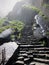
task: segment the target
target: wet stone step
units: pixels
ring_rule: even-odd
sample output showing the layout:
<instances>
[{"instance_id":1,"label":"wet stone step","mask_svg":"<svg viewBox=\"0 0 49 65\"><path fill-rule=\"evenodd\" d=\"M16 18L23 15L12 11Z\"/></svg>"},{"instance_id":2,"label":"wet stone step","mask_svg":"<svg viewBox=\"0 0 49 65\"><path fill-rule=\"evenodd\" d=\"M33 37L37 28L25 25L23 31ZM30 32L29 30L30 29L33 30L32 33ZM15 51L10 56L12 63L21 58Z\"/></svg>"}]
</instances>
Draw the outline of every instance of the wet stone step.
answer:
<instances>
[{"instance_id":1,"label":"wet stone step","mask_svg":"<svg viewBox=\"0 0 49 65\"><path fill-rule=\"evenodd\" d=\"M22 43L19 45L28 45L28 43Z\"/></svg>"},{"instance_id":2,"label":"wet stone step","mask_svg":"<svg viewBox=\"0 0 49 65\"><path fill-rule=\"evenodd\" d=\"M30 63L30 58L25 58L24 61L25 65L26 64Z\"/></svg>"},{"instance_id":3,"label":"wet stone step","mask_svg":"<svg viewBox=\"0 0 49 65\"><path fill-rule=\"evenodd\" d=\"M32 55L36 55L45 56L43 55L47 56L48 55L49 57L49 54L35 54L35 53Z\"/></svg>"},{"instance_id":4,"label":"wet stone step","mask_svg":"<svg viewBox=\"0 0 49 65\"><path fill-rule=\"evenodd\" d=\"M28 43L31 45L39 45L40 46L41 43L37 43L37 42L31 42L31 41L28 41L28 42L22 42L22 43L18 43L18 45L22 46L21 45L28 45ZM30 42L30 43L29 42Z\"/></svg>"},{"instance_id":5,"label":"wet stone step","mask_svg":"<svg viewBox=\"0 0 49 65\"><path fill-rule=\"evenodd\" d=\"M23 54L18 54L21 56L22 55L23 56L27 56L27 54L25 53Z\"/></svg>"},{"instance_id":6,"label":"wet stone step","mask_svg":"<svg viewBox=\"0 0 49 65\"><path fill-rule=\"evenodd\" d=\"M19 56L21 56L25 58L28 58L28 55L26 54L19 54Z\"/></svg>"},{"instance_id":7,"label":"wet stone step","mask_svg":"<svg viewBox=\"0 0 49 65\"><path fill-rule=\"evenodd\" d=\"M22 48L21 46L20 51L22 50L25 51L28 51L28 48Z\"/></svg>"},{"instance_id":8,"label":"wet stone step","mask_svg":"<svg viewBox=\"0 0 49 65\"><path fill-rule=\"evenodd\" d=\"M31 51L37 53L35 52L43 53L41 52L48 53L49 53L49 50L41 50L43 49L39 50L36 49L32 48L34 49L30 48L29 48Z\"/></svg>"},{"instance_id":9,"label":"wet stone step","mask_svg":"<svg viewBox=\"0 0 49 65\"><path fill-rule=\"evenodd\" d=\"M18 61L19 60L23 61L24 59L24 57L20 56L22 57L18 57Z\"/></svg>"},{"instance_id":10,"label":"wet stone step","mask_svg":"<svg viewBox=\"0 0 49 65\"><path fill-rule=\"evenodd\" d=\"M24 48L28 47L26 48L39 48L44 46L42 45L20 45L20 47Z\"/></svg>"},{"instance_id":11,"label":"wet stone step","mask_svg":"<svg viewBox=\"0 0 49 65\"><path fill-rule=\"evenodd\" d=\"M20 53L26 53L26 51L20 51Z\"/></svg>"},{"instance_id":12,"label":"wet stone step","mask_svg":"<svg viewBox=\"0 0 49 65\"><path fill-rule=\"evenodd\" d=\"M28 58L30 58L30 62L33 61L33 55L28 55Z\"/></svg>"},{"instance_id":13,"label":"wet stone step","mask_svg":"<svg viewBox=\"0 0 49 65\"><path fill-rule=\"evenodd\" d=\"M33 53L31 52L25 52L29 55L33 55Z\"/></svg>"},{"instance_id":14,"label":"wet stone step","mask_svg":"<svg viewBox=\"0 0 49 65\"><path fill-rule=\"evenodd\" d=\"M45 63L49 64L49 60L47 59L38 58L34 58L34 61Z\"/></svg>"},{"instance_id":15,"label":"wet stone step","mask_svg":"<svg viewBox=\"0 0 49 65\"><path fill-rule=\"evenodd\" d=\"M49 57L49 54L33 54L33 56L42 57Z\"/></svg>"},{"instance_id":16,"label":"wet stone step","mask_svg":"<svg viewBox=\"0 0 49 65\"><path fill-rule=\"evenodd\" d=\"M14 65L24 65L24 61L16 61Z\"/></svg>"},{"instance_id":17,"label":"wet stone step","mask_svg":"<svg viewBox=\"0 0 49 65\"><path fill-rule=\"evenodd\" d=\"M45 47L47 48L44 47L40 47L42 48L34 48L34 50L36 50L41 51L39 50L44 51L49 51L49 48Z\"/></svg>"},{"instance_id":18,"label":"wet stone step","mask_svg":"<svg viewBox=\"0 0 49 65\"><path fill-rule=\"evenodd\" d=\"M29 58L33 58L33 55L28 55Z\"/></svg>"},{"instance_id":19,"label":"wet stone step","mask_svg":"<svg viewBox=\"0 0 49 65\"><path fill-rule=\"evenodd\" d=\"M49 54L49 51L34 51L31 53L42 54L46 54L44 53Z\"/></svg>"},{"instance_id":20,"label":"wet stone step","mask_svg":"<svg viewBox=\"0 0 49 65\"><path fill-rule=\"evenodd\" d=\"M40 45L42 43L38 42L32 42L31 45Z\"/></svg>"},{"instance_id":21,"label":"wet stone step","mask_svg":"<svg viewBox=\"0 0 49 65\"><path fill-rule=\"evenodd\" d=\"M25 58L24 61L26 61L30 60L30 58Z\"/></svg>"},{"instance_id":22,"label":"wet stone step","mask_svg":"<svg viewBox=\"0 0 49 65\"><path fill-rule=\"evenodd\" d=\"M28 65L37 65L33 62L32 62Z\"/></svg>"}]
</instances>

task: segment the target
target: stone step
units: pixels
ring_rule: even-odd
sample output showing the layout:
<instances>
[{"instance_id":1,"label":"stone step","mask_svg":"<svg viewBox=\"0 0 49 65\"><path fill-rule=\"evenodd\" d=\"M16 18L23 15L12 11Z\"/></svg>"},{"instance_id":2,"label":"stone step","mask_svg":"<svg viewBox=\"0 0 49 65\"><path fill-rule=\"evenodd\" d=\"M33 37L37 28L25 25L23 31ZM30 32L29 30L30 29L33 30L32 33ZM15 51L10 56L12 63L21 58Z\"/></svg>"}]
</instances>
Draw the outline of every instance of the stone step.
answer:
<instances>
[{"instance_id":1,"label":"stone step","mask_svg":"<svg viewBox=\"0 0 49 65\"><path fill-rule=\"evenodd\" d=\"M21 56L22 55L23 56L27 56L27 54L25 53L23 54L18 54Z\"/></svg>"},{"instance_id":2,"label":"stone step","mask_svg":"<svg viewBox=\"0 0 49 65\"><path fill-rule=\"evenodd\" d=\"M28 57L33 59L33 55L28 55Z\"/></svg>"},{"instance_id":3,"label":"stone step","mask_svg":"<svg viewBox=\"0 0 49 65\"><path fill-rule=\"evenodd\" d=\"M35 51L35 54L37 52L41 53L41 52L43 53L44 51L45 53L49 53L49 48L45 48L44 46L42 47L40 45L20 45L20 48L22 50L23 49L23 52L24 50L30 50L34 52ZM35 50L33 51L33 50Z\"/></svg>"},{"instance_id":4,"label":"stone step","mask_svg":"<svg viewBox=\"0 0 49 65\"><path fill-rule=\"evenodd\" d=\"M34 54L32 55L36 58L42 58L49 59L49 54Z\"/></svg>"},{"instance_id":5,"label":"stone step","mask_svg":"<svg viewBox=\"0 0 49 65\"><path fill-rule=\"evenodd\" d=\"M23 61L17 60L19 61L16 61L14 65L24 65L24 61Z\"/></svg>"},{"instance_id":6,"label":"stone step","mask_svg":"<svg viewBox=\"0 0 49 65\"><path fill-rule=\"evenodd\" d=\"M23 61L24 59L24 57L20 56L22 57L18 57L18 61L19 60Z\"/></svg>"},{"instance_id":7,"label":"stone step","mask_svg":"<svg viewBox=\"0 0 49 65\"><path fill-rule=\"evenodd\" d=\"M33 62L32 62L28 65L37 65Z\"/></svg>"},{"instance_id":8,"label":"stone step","mask_svg":"<svg viewBox=\"0 0 49 65\"><path fill-rule=\"evenodd\" d=\"M46 54L44 53L49 54L49 51L45 51L41 50L43 51L40 50L38 51L32 51L32 53L41 54Z\"/></svg>"},{"instance_id":9,"label":"stone step","mask_svg":"<svg viewBox=\"0 0 49 65\"><path fill-rule=\"evenodd\" d=\"M20 51L28 51L28 50L27 46L26 48L22 48L21 46Z\"/></svg>"},{"instance_id":10,"label":"stone step","mask_svg":"<svg viewBox=\"0 0 49 65\"><path fill-rule=\"evenodd\" d=\"M30 62L30 58L25 58L24 61L25 64L29 64Z\"/></svg>"},{"instance_id":11,"label":"stone step","mask_svg":"<svg viewBox=\"0 0 49 65\"><path fill-rule=\"evenodd\" d=\"M42 45L22 45L24 44L20 45L20 47L25 48L36 48L34 49L39 48L44 46Z\"/></svg>"},{"instance_id":12,"label":"stone step","mask_svg":"<svg viewBox=\"0 0 49 65\"><path fill-rule=\"evenodd\" d=\"M28 45L28 43L30 44L31 45L35 45L33 46L37 45L44 46L40 44L42 43L38 42L31 42L30 40L30 43L28 42L17 43L19 44L17 45Z\"/></svg>"},{"instance_id":13,"label":"stone step","mask_svg":"<svg viewBox=\"0 0 49 65\"><path fill-rule=\"evenodd\" d=\"M31 45L40 45L42 43L40 42L32 42Z\"/></svg>"},{"instance_id":14,"label":"stone step","mask_svg":"<svg viewBox=\"0 0 49 65\"><path fill-rule=\"evenodd\" d=\"M34 50L39 50L37 51L43 50L41 51L45 50L43 51L49 51L49 48L45 47L40 47L42 48L34 48Z\"/></svg>"},{"instance_id":15,"label":"stone step","mask_svg":"<svg viewBox=\"0 0 49 65\"><path fill-rule=\"evenodd\" d=\"M20 53L26 53L26 51L20 51Z\"/></svg>"},{"instance_id":16,"label":"stone step","mask_svg":"<svg viewBox=\"0 0 49 65\"><path fill-rule=\"evenodd\" d=\"M33 50L31 50L30 49L31 53L27 52L29 54L34 54L32 53L39 54L46 54L44 53L49 54L49 51L39 51L35 50L37 51Z\"/></svg>"},{"instance_id":17,"label":"stone step","mask_svg":"<svg viewBox=\"0 0 49 65\"><path fill-rule=\"evenodd\" d=\"M33 53L38 54L46 54L44 53L49 54L49 51L34 51L33 49L32 53L35 54Z\"/></svg>"},{"instance_id":18,"label":"stone step","mask_svg":"<svg viewBox=\"0 0 49 65\"><path fill-rule=\"evenodd\" d=\"M29 55L30 55L34 54L30 51L25 52Z\"/></svg>"},{"instance_id":19,"label":"stone step","mask_svg":"<svg viewBox=\"0 0 49 65\"><path fill-rule=\"evenodd\" d=\"M28 43L22 42L24 43L20 43L19 45L28 45Z\"/></svg>"},{"instance_id":20,"label":"stone step","mask_svg":"<svg viewBox=\"0 0 49 65\"><path fill-rule=\"evenodd\" d=\"M49 60L47 59L35 58L34 57L34 61L45 63L49 64Z\"/></svg>"},{"instance_id":21,"label":"stone step","mask_svg":"<svg viewBox=\"0 0 49 65\"><path fill-rule=\"evenodd\" d=\"M26 54L19 54L20 57L23 56L21 57L28 58L28 55Z\"/></svg>"},{"instance_id":22,"label":"stone step","mask_svg":"<svg viewBox=\"0 0 49 65\"><path fill-rule=\"evenodd\" d=\"M25 58L24 61L26 61L30 60L30 58Z\"/></svg>"}]
</instances>

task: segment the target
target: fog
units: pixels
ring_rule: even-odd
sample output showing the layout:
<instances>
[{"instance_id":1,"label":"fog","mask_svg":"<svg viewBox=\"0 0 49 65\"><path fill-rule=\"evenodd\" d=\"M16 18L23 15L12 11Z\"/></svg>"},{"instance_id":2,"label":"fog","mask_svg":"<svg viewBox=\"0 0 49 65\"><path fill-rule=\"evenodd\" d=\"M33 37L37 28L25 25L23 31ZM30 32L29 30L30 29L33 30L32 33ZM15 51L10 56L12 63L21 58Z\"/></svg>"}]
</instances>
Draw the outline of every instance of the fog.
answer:
<instances>
[{"instance_id":1,"label":"fog","mask_svg":"<svg viewBox=\"0 0 49 65\"><path fill-rule=\"evenodd\" d=\"M13 8L16 3L17 2L21 0L0 0L0 17L3 17L7 15Z\"/></svg>"}]
</instances>

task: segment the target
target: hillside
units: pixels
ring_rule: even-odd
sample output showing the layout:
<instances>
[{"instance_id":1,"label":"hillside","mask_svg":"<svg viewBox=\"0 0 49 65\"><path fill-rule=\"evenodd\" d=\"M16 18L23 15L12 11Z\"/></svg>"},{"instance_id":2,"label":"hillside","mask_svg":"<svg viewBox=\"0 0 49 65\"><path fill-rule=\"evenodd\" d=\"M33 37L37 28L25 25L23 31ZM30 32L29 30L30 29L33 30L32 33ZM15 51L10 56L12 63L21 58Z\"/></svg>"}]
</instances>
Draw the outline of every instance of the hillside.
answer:
<instances>
[{"instance_id":1,"label":"hillside","mask_svg":"<svg viewBox=\"0 0 49 65\"><path fill-rule=\"evenodd\" d=\"M35 12L33 12L31 11L32 9L29 8L24 8L24 5L27 5L28 6L28 5L31 5L33 7L34 6L40 9L48 17L49 17L49 14L48 13L49 13L49 5L48 4L49 4L49 1L48 0L37 0L36 2L35 0L25 0L26 1L22 0L22 1L16 3L13 9L11 12L9 12L9 14L7 16L9 20L13 20L13 19L15 20L16 18L17 20L21 20L26 22L26 20L30 19L31 16L33 18L31 14ZM25 17L26 17L26 20L25 20ZM30 22L31 20L29 20ZM29 13L31 13L29 14ZM29 9L29 10L28 10ZM27 13L27 14L26 13ZM30 16L29 15L30 15ZM28 17L28 18L27 17Z\"/></svg>"},{"instance_id":2,"label":"hillside","mask_svg":"<svg viewBox=\"0 0 49 65\"><path fill-rule=\"evenodd\" d=\"M30 23L32 22L34 17L38 12L37 10L39 10L33 6L29 5L29 3L21 1L22 2L17 2L13 9L14 10L7 15L7 16L9 20L19 20L24 22L28 24L32 24Z\"/></svg>"}]
</instances>

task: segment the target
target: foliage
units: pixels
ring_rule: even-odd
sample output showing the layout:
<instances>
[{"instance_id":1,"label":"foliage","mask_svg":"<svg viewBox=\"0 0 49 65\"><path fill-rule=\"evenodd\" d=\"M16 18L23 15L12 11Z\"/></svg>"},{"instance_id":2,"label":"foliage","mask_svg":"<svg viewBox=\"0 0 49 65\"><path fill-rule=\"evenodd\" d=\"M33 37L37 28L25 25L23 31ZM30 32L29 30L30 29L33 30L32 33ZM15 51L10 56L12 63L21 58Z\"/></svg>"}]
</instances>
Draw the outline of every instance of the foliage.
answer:
<instances>
[{"instance_id":1,"label":"foliage","mask_svg":"<svg viewBox=\"0 0 49 65\"><path fill-rule=\"evenodd\" d=\"M0 27L0 33L5 30L11 27L10 26L9 24L8 26L6 26Z\"/></svg>"},{"instance_id":2,"label":"foliage","mask_svg":"<svg viewBox=\"0 0 49 65\"><path fill-rule=\"evenodd\" d=\"M46 32L46 35L49 35L49 32Z\"/></svg>"},{"instance_id":3,"label":"foliage","mask_svg":"<svg viewBox=\"0 0 49 65\"><path fill-rule=\"evenodd\" d=\"M25 24L21 21L18 21L14 20L10 22L11 28L17 29L16 28L20 31L23 29L24 25Z\"/></svg>"},{"instance_id":4,"label":"foliage","mask_svg":"<svg viewBox=\"0 0 49 65\"><path fill-rule=\"evenodd\" d=\"M17 29L15 28L17 28L20 33L19 32L19 36L16 37L19 39L21 38L21 31L24 27L24 23L21 21L20 21L16 20L18 21L14 20L12 21L10 21L11 28ZM12 35L11 37L14 41L14 37L16 36Z\"/></svg>"},{"instance_id":5,"label":"foliage","mask_svg":"<svg viewBox=\"0 0 49 65\"><path fill-rule=\"evenodd\" d=\"M15 21L17 20L10 21L10 24L5 26L1 26L4 22L4 20L2 18L0 21L1 25L0 23L0 33L1 33L5 30L9 28L13 28L14 29L13 32L17 30L14 30L17 28L20 33L18 34L20 35L16 37L19 39L21 38L21 31L23 28L24 27L24 23L21 21ZM14 40L15 40L15 35L11 35L11 39Z\"/></svg>"},{"instance_id":6,"label":"foliage","mask_svg":"<svg viewBox=\"0 0 49 65\"><path fill-rule=\"evenodd\" d=\"M44 40L43 42L43 46L46 46L46 44Z\"/></svg>"},{"instance_id":7,"label":"foliage","mask_svg":"<svg viewBox=\"0 0 49 65\"><path fill-rule=\"evenodd\" d=\"M0 26L3 24L6 19L7 18L0 18Z\"/></svg>"},{"instance_id":8,"label":"foliage","mask_svg":"<svg viewBox=\"0 0 49 65\"><path fill-rule=\"evenodd\" d=\"M31 8L33 10L37 12L39 12L41 10L37 8L37 7L29 5L24 5L23 7Z\"/></svg>"},{"instance_id":9,"label":"foliage","mask_svg":"<svg viewBox=\"0 0 49 65\"><path fill-rule=\"evenodd\" d=\"M2 27L1 29L0 27L0 33L6 29Z\"/></svg>"},{"instance_id":10,"label":"foliage","mask_svg":"<svg viewBox=\"0 0 49 65\"><path fill-rule=\"evenodd\" d=\"M42 11L41 12L40 10L39 15L43 16L44 15Z\"/></svg>"},{"instance_id":11,"label":"foliage","mask_svg":"<svg viewBox=\"0 0 49 65\"><path fill-rule=\"evenodd\" d=\"M45 16L41 10L39 13L39 15L43 17L44 19L49 21L48 17L46 15Z\"/></svg>"},{"instance_id":12,"label":"foliage","mask_svg":"<svg viewBox=\"0 0 49 65\"><path fill-rule=\"evenodd\" d=\"M43 4L44 7L49 8L49 4Z\"/></svg>"},{"instance_id":13,"label":"foliage","mask_svg":"<svg viewBox=\"0 0 49 65\"><path fill-rule=\"evenodd\" d=\"M39 15L43 16L44 19L48 20L48 17L45 15L44 14L41 10L34 6L28 5L24 5L24 7L30 8L35 11L39 13ZM47 6L48 6L48 5L47 4Z\"/></svg>"},{"instance_id":14,"label":"foliage","mask_svg":"<svg viewBox=\"0 0 49 65\"><path fill-rule=\"evenodd\" d=\"M0 28L0 33L5 30L9 28L13 28L16 29L17 27L18 31L21 31L23 29L24 25L25 24L20 21L15 21L17 20L14 21L10 21L10 24L6 26L2 26ZM1 24L2 25L2 19L0 22ZM4 22L4 21L3 20L3 22Z\"/></svg>"}]
</instances>

